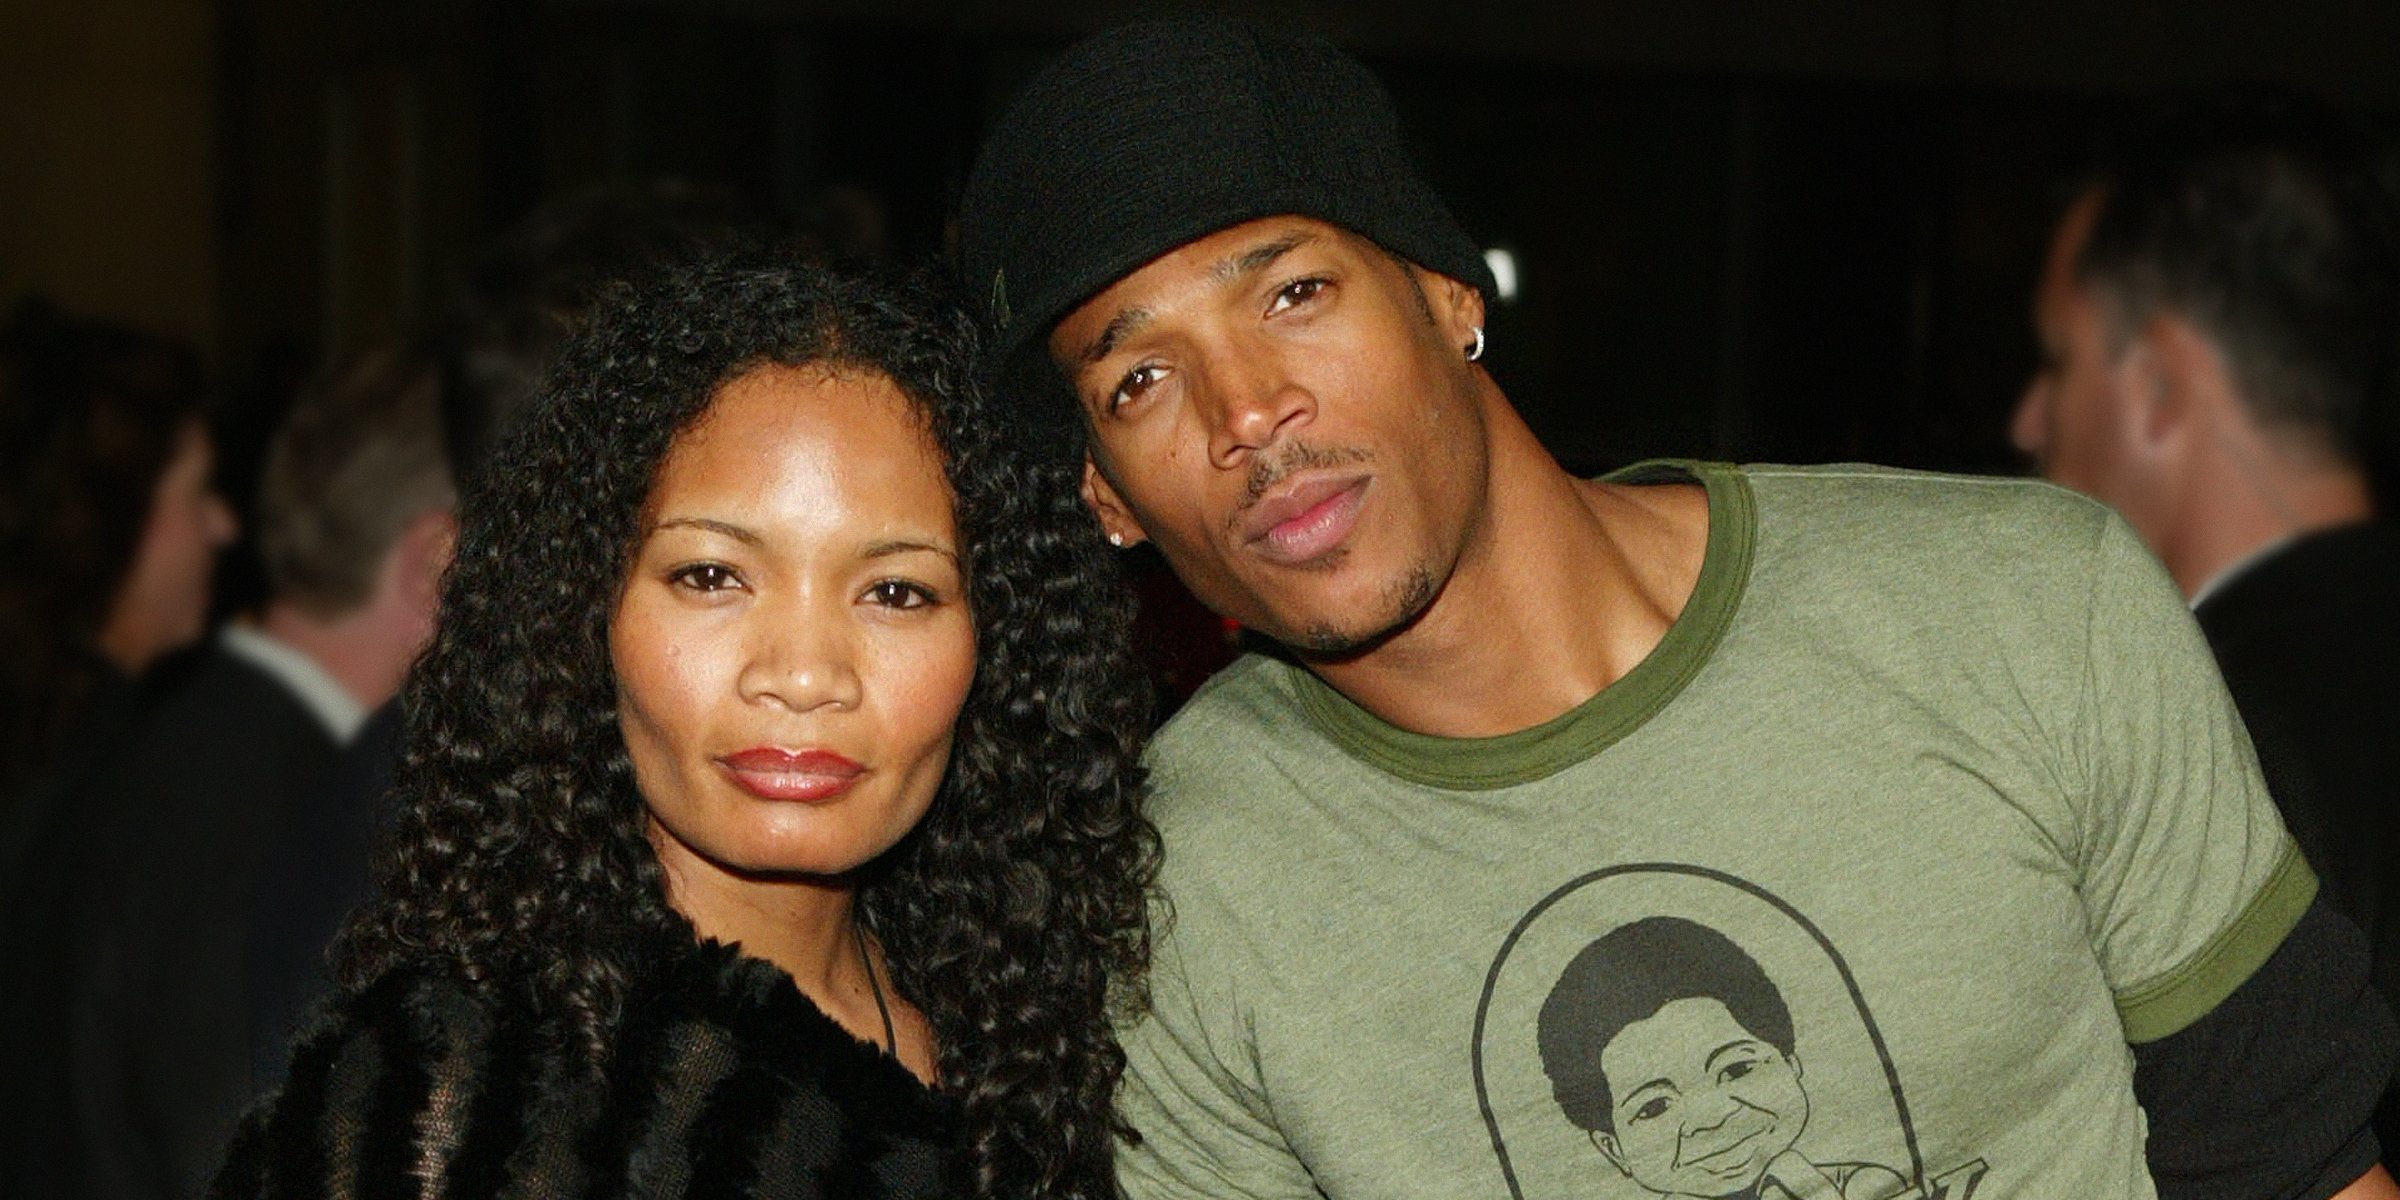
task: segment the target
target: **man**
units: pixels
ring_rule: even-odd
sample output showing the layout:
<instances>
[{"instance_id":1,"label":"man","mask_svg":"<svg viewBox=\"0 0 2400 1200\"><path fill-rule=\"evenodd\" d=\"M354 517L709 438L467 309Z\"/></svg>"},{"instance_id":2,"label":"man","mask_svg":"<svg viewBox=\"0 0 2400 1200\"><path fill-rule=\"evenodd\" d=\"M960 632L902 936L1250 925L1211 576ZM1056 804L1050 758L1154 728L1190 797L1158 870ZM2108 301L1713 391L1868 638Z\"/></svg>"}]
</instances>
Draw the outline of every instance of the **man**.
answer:
<instances>
[{"instance_id":1,"label":"man","mask_svg":"<svg viewBox=\"0 0 2400 1200\"><path fill-rule=\"evenodd\" d=\"M2333 905L2365 929L2375 947L2374 977L2387 998L2400 994L2400 898L2388 881L2399 845L2400 698L2400 536L2376 520L2365 462L2368 416L2390 403L2400 306L2400 227L2362 152L2331 117L2282 100L2196 108L2126 144L2115 165L2087 184L2058 226L2034 302L2044 359L2017 413L2011 434L2051 478L2114 505L2164 563L2192 605L2256 747L2271 792ZM2378 1126L2387 1154L2400 1149L2400 1103L2387 1098Z\"/></svg>"},{"instance_id":2,"label":"man","mask_svg":"<svg viewBox=\"0 0 2400 1200\"><path fill-rule=\"evenodd\" d=\"M1543 939L1667 915L1807 949L1821 965L1784 985L1794 1005L1861 1014L1844 1052L1889 1087L1908 1184L1933 1196L2147 1196L2159 1176L2175 1195L2394 1195L2363 1122L2392 1061L2391 1019L2365 986L2354 932L2312 904L2315 884L2278 823L2195 631L2139 545L2095 505L2031 482L1945 480L1864 469L1778 470L1660 463L1590 482L1563 473L1480 366L1488 269L1403 155L1387 99L1361 67L1327 47L1219 22L1173 22L1102 34L1046 69L994 131L965 193L959 228L966 280L994 325L994 373L1040 435L1085 454L1084 494L1111 542L1153 541L1201 601L1285 647L1223 672L1162 732L1153 757L1165 856L1149 1014L1127 1028L1125 1183L1135 1196L1333 1197L1591 1194L1590 1143L1559 1113L1536 1054ZM2197 1060L2218 1086L2157 1096L2148 1079ZM1816 1123L1865 1123L1864 1101L1810 1096Z\"/></svg>"},{"instance_id":3,"label":"man","mask_svg":"<svg viewBox=\"0 0 2400 1200\"><path fill-rule=\"evenodd\" d=\"M225 629L174 694L81 790L79 818L94 832L92 868L68 903L70 1004L62 1036L72 1078L70 1096L45 1100L63 1107L68 1132L51 1153L71 1178L53 1194L162 1198L199 1195L253 1090L245 948L259 863L276 832L290 821L376 705L392 695L432 628L439 577L451 551L454 494L442 450L435 374L419 360L389 355L363 361L303 394L267 452L256 531L273 596L254 621Z\"/></svg>"}]
</instances>

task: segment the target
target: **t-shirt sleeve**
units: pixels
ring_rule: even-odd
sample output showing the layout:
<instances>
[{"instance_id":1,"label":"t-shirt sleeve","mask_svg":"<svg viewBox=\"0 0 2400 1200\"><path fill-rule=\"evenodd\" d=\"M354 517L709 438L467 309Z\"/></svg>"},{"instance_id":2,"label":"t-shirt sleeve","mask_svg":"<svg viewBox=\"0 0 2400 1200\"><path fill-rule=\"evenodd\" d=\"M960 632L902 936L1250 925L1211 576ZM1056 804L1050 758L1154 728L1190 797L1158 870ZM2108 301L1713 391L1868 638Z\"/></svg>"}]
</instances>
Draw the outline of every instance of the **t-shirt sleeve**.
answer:
<instances>
[{"instance_id":1,"label":"t-shirt sleeve","mask_svg":"<svg viewBox=\"0 0 2400 1200\"><path fill-rule=\"evenodd\" d=\"M2086 636L2081 708L2072 756L2081 808L2074 857L2090 930L2130 1043L2147 1043L2177 1032L2211 1011L2267 960L2305 912L2318 886L2271 803L2251 746L2196 624L2162 569L2120 519L2107 519L2097 552Z\"/></svg>"},{"instance_id":2,"label":"t-shirt sleeve","mask_svg":"<svg viewBox=\"0 0 2400 1200\"><path fill-rule=\"evenodd\" d=\"M1123 1115L1140 1135L1139 1143L1119 1150L1119 1183L1130 1200L1196 1200L1203 1197L1314 1200L1319 1189L1272 1119L1253 1044L1227 974L1190 963L1173 919L1159 921L1150 975L1151 1001L1148 1011L1123 1032L1127 1069L1119 1097Z\"/></svg>"}]
</instances>

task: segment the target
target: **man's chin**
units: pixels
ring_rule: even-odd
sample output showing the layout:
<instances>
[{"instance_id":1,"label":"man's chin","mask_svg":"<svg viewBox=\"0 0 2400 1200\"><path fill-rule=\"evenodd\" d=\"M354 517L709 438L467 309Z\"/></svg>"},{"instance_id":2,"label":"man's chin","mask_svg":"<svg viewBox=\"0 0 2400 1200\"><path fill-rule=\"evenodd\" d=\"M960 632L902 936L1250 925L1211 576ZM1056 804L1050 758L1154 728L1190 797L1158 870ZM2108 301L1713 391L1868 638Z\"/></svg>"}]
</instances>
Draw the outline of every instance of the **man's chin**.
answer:
<instances>
[{"instance_id":1,"label":"man's chin","mask_svg":"<svg viewBox=\"0 0 2400 1200\"><path fill-rule=\"evenodd\" d=\"M1430 571L1421 566L1413 568L1386 588L1380 602L1372 606L1377 618L1339 625L1330 620L1305 626L1285 641L1291 648L1314 661L1335 661L1354 658L1372 651L1415 623L1430 605L1438 589Z\"/></svg>"}]
</instances>

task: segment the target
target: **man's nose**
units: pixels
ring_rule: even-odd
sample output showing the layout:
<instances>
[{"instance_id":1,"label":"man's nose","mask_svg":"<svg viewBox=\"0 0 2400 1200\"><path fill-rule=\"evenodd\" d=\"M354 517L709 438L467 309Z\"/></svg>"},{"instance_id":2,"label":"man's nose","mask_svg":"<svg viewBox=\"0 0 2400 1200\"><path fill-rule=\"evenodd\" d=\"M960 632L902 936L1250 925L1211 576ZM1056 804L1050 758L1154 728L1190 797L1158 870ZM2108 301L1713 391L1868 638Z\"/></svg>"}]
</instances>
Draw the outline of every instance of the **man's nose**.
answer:
<instances>
[{"instance_id":1,"label":"man's nose","mask_svg":"<svg viewBox=\"0 0 2400 1200\"><path fill-rule=\"evenodd\" d=\"M2009 428L2010 440L2017 449L2029 455L2040 456L2046 440L2048 387L2045 381L2038 378L2028 383L2012 416Z\"/></svg>"},{"instance_id":2,"label":"man's nose","mask_svg":"<svg viewBox=\"0 0 2400 1200\"><path fill-rule=\"evenodd\" d=\"M1219 467L1236 466L1248 453L1265 449L1313 419L1317 404L1316 394L1271 355L1239 356L1230 354L1227 369L1214 373L1222 382L1217 390L1218 415L1210 443L1211 460Z\"/></svg>"}]
</instances>

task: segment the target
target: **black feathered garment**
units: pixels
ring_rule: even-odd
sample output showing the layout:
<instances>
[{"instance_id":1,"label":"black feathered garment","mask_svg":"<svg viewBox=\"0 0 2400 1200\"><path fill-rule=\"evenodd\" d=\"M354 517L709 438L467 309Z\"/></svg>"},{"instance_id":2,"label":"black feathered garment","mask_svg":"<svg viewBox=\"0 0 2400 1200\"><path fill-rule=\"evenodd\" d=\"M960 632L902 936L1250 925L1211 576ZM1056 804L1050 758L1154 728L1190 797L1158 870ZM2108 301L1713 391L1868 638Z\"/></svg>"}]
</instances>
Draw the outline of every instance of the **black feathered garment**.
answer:
<instances>
[{"instance_id":1,"label":"black feathered garment","mask_svg":"<svg viewBox=\"0 0 2400 1200\"><path fill-rule=\"evenodd\" d=\"M226 1199L410 1197L455 1200L509 1197L925 1197L950 1195L957 1118L952 1102L928 1089L879 1047L859 1041L812 1004L778 968L713 942L664 951L665 962L630 996L605 1077L595 1079L556 1022L479 1001L452 979L425 973L395 973L343 1001L295 1047L287 1083L246 1119L211 1192Z\"/></svg>"}]
</instances>

